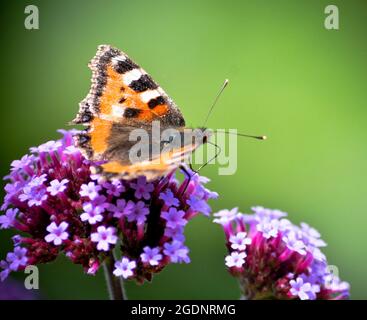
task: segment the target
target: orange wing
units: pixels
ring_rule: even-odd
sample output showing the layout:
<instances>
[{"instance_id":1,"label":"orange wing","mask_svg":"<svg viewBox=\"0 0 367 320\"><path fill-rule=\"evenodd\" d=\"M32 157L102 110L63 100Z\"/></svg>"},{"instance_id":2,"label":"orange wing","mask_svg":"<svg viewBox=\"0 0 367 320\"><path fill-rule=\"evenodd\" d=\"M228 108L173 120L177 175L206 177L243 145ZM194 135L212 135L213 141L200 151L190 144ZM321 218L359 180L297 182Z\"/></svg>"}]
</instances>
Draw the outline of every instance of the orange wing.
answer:
<instances>
[{"instance_id":1,"label":"orange wing","mask_svg":"<svg viewBox=\"0 0 367 320\"><path fill-rule=\"evenodd\" d=\"M118 160L111 161L101 165L93 167L95 173L102 173L108 178L112 178L117 177L125 179L133 179L143 175L149 182L167 174L189 159L190 155L203 143L199 141L193 141L179 148L174 148L157 156L152 159L130 164L125 164Z\"/></svg>"},{"instance_id":2,"label":"orange wing","mask_svg":"<svg viewBox=\"0 0 367 320\"><path fill-rule=\"evenodd\" d=\"M86 157L91 160L111 160L104 157L108 147L113 125L117 124L132 127L146 126L154 120L158 120L166 127L184 127L185 121L177 106L149 75L129 58L126 54L117 49L107 45L100 45L98 49L96 55L91 61L89 66L93 73L91 89L87 96L79 105L79 111L72 123L86 125L87 129L81 133L76 135L76 143Z\"/></svg>"}]
</instances>

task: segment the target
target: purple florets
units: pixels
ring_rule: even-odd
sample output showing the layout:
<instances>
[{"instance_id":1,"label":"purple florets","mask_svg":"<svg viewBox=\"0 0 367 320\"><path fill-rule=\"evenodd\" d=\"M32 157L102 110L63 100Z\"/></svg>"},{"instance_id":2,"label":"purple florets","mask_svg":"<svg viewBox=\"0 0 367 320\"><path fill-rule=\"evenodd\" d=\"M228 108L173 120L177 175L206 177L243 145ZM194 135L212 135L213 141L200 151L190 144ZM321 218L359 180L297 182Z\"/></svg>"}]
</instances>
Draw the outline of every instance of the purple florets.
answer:
<instances>
[{"instance_id":1,"label":"purple florets","mask_svg":"<svg viewBox=\"0 0 367 320\"><path fill-rule=\"evenodd\" d=\"M141 255L141 261L144 263L152 265L150 266L155 266L159 264L159 263L161 259L162 261L163 255L158 252L160 252L160 248L159 247L153 248L151 248L147 246L142 250L144 251Z\"/></svg>"},{"instance_id":2,"label":"purple florets","mask_svg":"<svg viewBox=\"0 0 367 320\"><path fill-rule=\"evenodd\" d=\"M134 274L134 270L136 267L136 262L133 260L129 260L129 258L125 257L124 257L120 260L122 261L117 261L115 264L115 269L113 272L115 276L124 278L125 279L132 277Z\"/></svg>"},{"instance_id":3,"label":"purple florets","mask_svg":"<svg viewBox=\"0 0 367 320\"><path fill-rule=\"evenodd\" d=\"M326 258L319 248L327 245L320 237L319 232L303 222L300 227L293 224L286 218L287 214L283 211L267 209L260 207L253 207L253 214L245 214L239 213L237 208L230 210L222 210L215 214L214 222L222 225L226 237L229 254L225 259L225 264L231 274L239 280L243 294L246 299L299 299L303 300L326 299L347 299L349 295L349 285L334 275L328 266Z\"/></svg>"},{"instance_id":4,"label":"purple florets","mask_svg":"<svg viewBox=\"0 0 367 320\"><path fill-rule=\"evenodd\" d=\"M56 246L58 246L62 244L64 240L68 239L69 235L66 231L68 227L68 223L64 221L59 224L57 226L55 222L53 222L45 229L50 233L44 237L47 243L52 243Z\"/></svg>"},{"instance_id":5,"label":"purple florets","mask_svg":"<svg viewBox=\"0 0 367 320\"><path fill-rule=\"evenodd\" d=\"M159 272L169 263L189 263L189 249L185 246L184 228L188 221L199 213L209 215L210 209L207 200L217 197L217 194L208 190L204 186L208 179L192 173L190 181L186 175L180 184L173 173L158 180L147 182L144 176L131 181L115 180L108 181L97 175L92 175L90 169L91 163L85 159L74 145L73 138L74 131L61 131L63 139L48 142L38 147L31 148L31 154L12 162L10 174L6 178L8 182L5 187L6 194L1 209L6 213L0 216L0 229L14 229L22 233L13 237L15 248L0 263L0 277L3 281L11 271L19 271L30 265L54 261L58 255L64 253L73 263L81 264L88 274L95 274L102 263L118 245L123 258L116 262L114 274L126 278L133 278L140 282L151 279L153 274Z\"/></svg>"}]
</instances>

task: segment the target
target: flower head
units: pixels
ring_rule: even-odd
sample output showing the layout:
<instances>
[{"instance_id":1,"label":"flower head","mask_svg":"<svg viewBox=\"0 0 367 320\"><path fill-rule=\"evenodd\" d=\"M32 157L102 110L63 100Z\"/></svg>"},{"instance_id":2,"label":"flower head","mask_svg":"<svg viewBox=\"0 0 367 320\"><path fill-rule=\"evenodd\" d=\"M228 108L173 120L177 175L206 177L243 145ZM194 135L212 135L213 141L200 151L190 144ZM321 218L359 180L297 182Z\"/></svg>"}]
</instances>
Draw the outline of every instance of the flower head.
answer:
<instances>
[{"instance_id":1,"label":"flower head","mask_svg":"<svg viewBox=\"0 0 367 320\"><path fill-rule=\"evenodd\" d=\"M214 222L222 225L226 236L229 254L225 259L225 264L231 274L239 280L244 296L248 299L299 299L303 300L326 299L344 299L349 297L349 285L330 273L324 254L320 251L319 247L326 245L320 238L318 231L303 222L300 227L293 224L287 219L285 219L286 213L279 210L273 210L260 207L253 207L253 214L239 214L237 208L230 210L223 210L215 214Z\"/></svg>"},{"instance_id":2,"label":"flower head","mask_svg":"<svg viewBox=\"0 0 367 320\"><path fill-rule=\"evenodd\" d=\"M162 218L166 220L166 226L169 228L173 228L173 229L179 226L183 226L186 225L187 221L184 217L185 216L185 212L182 210L177 210L177 209L173 207L166 211L162 212Z\"/></svg>"},{"instance_id":3,"label":"flower head","mask_svg":"<svg viewBox=\"0 0 367 320\"><path fill-rule=\"evenodd\" d=\"M7 177L4 202L1 208L6 213L0 216L0 229L12 229L18 232L13 238L15 249L0 261L0 277L3 281L11 271L21 270L27 265L45 263L55 260L59 254L65 254L73 263L81 265L87 274L95 274L118 243L122 259L115 264L115 275L141 282L152 279L153 275L161 271L170 263L189 262L189 250L185 245L185 225L200 212L207 214L210 210L207 200L218 196L203 186L210 180L187 170L192 177L185 176L182 182L175 178L175 171L159 179L148 182L144 176L131 180L116 179L107 180L99 174L91 174L92 162L86 159L74 145L73 135L77 132L61 130L62 139L54 141L50 141L38 147L31 148L31 154L12 162L10 173Z\"/></svg>"},{"instance_id":4,"label":"flower head","mask_svg":"<svg viewBox=\"0 0 367 320\"><path fill-rule=\"evenodd\" d=\"M154 189L154 187L152 183L147 183L146 179L143 175L142 177L139 177L135 183L131 183L131 186L134 190L135 188L135 197L138 199L142 199L149 200L151 196L151 194L150 194Z\"/></svg>"},{"instance_id":5,"label":"flower head","mask_svg":"<svg viewBox=\"0 0 367 320\"><path fill-rule=\"evenodd\" d=\"M131 261L126 257L124 257L120 260L122 261L117 261L115 264L115 269L113 272L114 275L118 277L121 276L125 279L129 278L129 277L133 276L134 272L133 271L136 267L136 263L135 261Z\"/></svg>"},{"instance_id":6,"label":"flower head","mask_svg":"<svg viewBox=\"0 0 367 320\"><path fill-rule=\"evenodd\" d=\"M230 241L232 249L242 251L246 249L246 245L252 244L251 243L251 239L247 237L247 233L245 232L239 232L236 234L231 236L229 241Z\"/></svg>"},{"instance_id":7,"label":"flower head","mask_svg":"<svg viewBox=\"0 0 367 320\"><path fill-rule=\"evenodd\" d=\"M48 196L46 191L46 187L44 183L46 180L46 174L43 174L39 176L33 176L22 189L23 192L19 195L19 200L23 202L27 202L28 206L31 207L36 206L40 206L47 200Z\"/></svg>"},{"instance_id":8,"label":"flower head","mask_svg":"<svg viewBox=\"0 0 367 320\"><path fill-rule=\"evenodd\" d=\"M110 248L110 244L113 245L117 243L118 237L114 234L116 234L116 230L114 227L110 227L106 228L106 227L102 225L97 228L97 232L91 234L91 239L92 241L97 243L97 250L104 251L108 251Z\"/></svg>"},{"instance_id":9,"label":"flower head","mask_svg":"<svg viewBox=\"0 0 367 320\"><path fill-rule=\"evenodd\" d=\"M198 196L193 194L193 195L189 196L191 197L187 200L187 204L195 211L200 212L207 216L210 214L211 210L211 209L207 202L204 198L198 197Z\"/></svg>"},{"instance_id":10,"label":"flower head","mask_svg":"<svg viewBox=\"0 0 367 320\"><path fill-rule=\"evenodd\" d=\"M179 200L174 196L173 192L169 189L168 188L165 192L161 193L160 197L158 198L162 199L167 207L175 207L179 206Z\"/></svg>"},{"instance_id":11,"label":"flower head","mask_svg":"<svg viewBox=\"0 0 367 320\"><path fill-rule=\"evenodd\" d=\"M141 224L145 222L146 221L149 210L145 203L142 201L138 201L134 206L131 211L127 216L127 220L130 222L136 221L139 224Z\"/></svg>"},{"instance_id":12,"label":"flower head","mask_svg":"<svg viewBox=\"0 0 367 320\"><path fill-rule=\"evenodd\" d=\"M241 252L233 251L232 253L225 258L225 263L228 267L232 267L241 268L245 263L246 254L245 252Z\"/></svg>"},{"instance_id":13,"label":"flower head","mask_svg":"<svg viewBox=\"0 0 367 320\"><path fill-rule=\"evenodd\" d=\"M102 212L105 210L101 210L99 206L95 206L92 202L88 202L83 205L83 208L84 212L80 215L80 219L83 221L88 221L88 223L92 225L102 221L103 219Z\"/></svg>"},{"instance_id":14,"label":"flower head","mask_svg":"<svg viewBox=\"0 0 367 320\"><path fill-rule=\"evenodd\" d=\"M155 266L159 264L159 262L163 257L161 253L160 255L160 249L159 247L153 248L147 246L142 250L144 251L141 255L141 260L143 263L147 263L151 265L151 266Z\"/></svg>"},{"instance_id":15,"label":"flower head","mask_svg":"<svg viewBox=\"0 0 367 320\"><path fill-rule=\"evenodd\" d=\"M111 204L110 209L113 213L113 216L116 218L121 219L119 218L127 217L132 214L135 209L135 205L133 201L129 200L127 201L124 199L119 199L116 201L116 205L112 205Z\"/></svg>"},{"instance_id":16,"label":"flower head","mask_svg":"<svg viewBox=\"0 0 367 320\"><path fill-rule=\"evenodd\" d=\"M119 180L114 180L110 182L108 182L108 181L103 184L103 186L106 190L106 193L111 196L118 197L126 190L123 183Z\"/></svg>"},{"instance_id":17,"label":"flower head","mask_svg":"<svg viewBox=\"0 0 367 320\"><path fill-rule=\"evenodd\" d=\"M9 269L13 271L17 271L21 266L26 266L28 260L27 256L27 252L26 248L16 247L15 247L13 252L9 252L7 255L6 260Z\"/></svg>"},{"instance_id":18,"label":"flower head","mask_svg":"<svg viewBox=\"0 0 367 320\"><path fill-rule=\"evenodd\" d=\"M45 236L45 240L50 243L51 241L56 246L61 245L63 241L67 239L69 235L66 231L68 227L68 223L66 222L61 222L59 226L54 222L52 222L46 229L49 233L49 234Z\"/></svg>"},{"instance_id":19,"label":"flower head","mask_svg":"<svg viewBox=\"0 0 367 320\"><path fill-rule=\"evenodd\" d=\"M8 209L5 214L5 215L0 216L0 229L7 229L14 226L17 214L18 214L19 210L15 208L16 209Z\"/></svg>"},{"instance_id":20,"label":"flower head","mask_svg":"<svg viewBox=\"0 0 367 320\"><path fill-rule=\"evenodd\" d=\"M79 192L80 196L84 197L88 197L92 200L98 197L99 193L99 191L103 188L99 185L96 185L95 182L90 182L87 184L83 184L80 186L80 190Z\"/></svg>"},{"instance_id":21,"label":"flower head","mask_svg":"<svg viewBox=\"0 0 367 320\"><path fill-rule=\"evenodd\" d=\"M298 277L297 279L293 280L292 279L289 283L291 287L289 291L290 292L292 296L297 297L301 300L310 300L310 299L314 300L315 298L315 293L313 289L312 284L308 282L305 282L302 277Z\"/></svg>"},{"instance_id":22,"label":"flower head","mask_svg":"<svg viewBox=\"0 0 367 320\"><path fill-rule=\"evenodd\" d=\"M171 261L175 263L179 263L183 262L188 263L190 262L190 259L188 255L189 249L181 242L177 240L174 240L170 243L165 243L163 251L165 255L169 257Z\"/></svg>"},{"instance_id":23,"label":"flower head","mask_svg":"<svg viewBox=\"0 0 367 320\"><path fill-rule=\"evenodd\" d=\"M60 181L58 179L54 179L56 180L51 181L49 187L47 187L47 191L53 196L55 196L60 193L65 191L67 187L68 179L64 179Z\"/></svg>"}]
</instances>

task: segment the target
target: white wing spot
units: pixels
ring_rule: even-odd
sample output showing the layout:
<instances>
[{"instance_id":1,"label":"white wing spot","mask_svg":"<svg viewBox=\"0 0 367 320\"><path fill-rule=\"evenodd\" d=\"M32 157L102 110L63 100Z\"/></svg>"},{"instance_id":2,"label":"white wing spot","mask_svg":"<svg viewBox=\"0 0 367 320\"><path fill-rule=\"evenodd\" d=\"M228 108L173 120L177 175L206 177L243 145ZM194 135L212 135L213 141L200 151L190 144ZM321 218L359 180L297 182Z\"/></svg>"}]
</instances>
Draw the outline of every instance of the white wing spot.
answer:
<instances>
[{"instance_id":1,"label":"white wing spot","mask_svg":"<svg viewBox=\"0 0 367 320\"><path fill-rule=\"evenodd\" d=\"M126 108L121 106L122 105L112 105L112 116L115 117L122 117Z\"/></svg>"},{"instance_id":2,"label":"white wing spot","mask_svg":"<svg viewBox=\"0 0 367 320\"><path fill-rule=\"evenodd\" d=\"M124 84L128 86L132 82L139 79L143 74L144 73L140 70L142 69L134 69L122 75Z\"/></svg>"},{"instance_id":3,"label":"white wing spot","mask_svg":"<svg viewBox=\"0 0 367 320\"><path fill-rule=\"evenodd\" d=\"M120 61L122 61L126 60L126 57L122 55L115 57L112 58L112 62L114 66L115 65Z\"/></svg>"},{"instance_id":4,"label":"white wing spot","mask_svg":"<svg viewBox=\"0 0 367 320\"><path fill-rule=\"evenodd\" d=\"M157 90L149 90L142 92L140 95L141 100L145 103L149 102L152 99L159 97L161 95L159 91Z\"/></svg>"}]
</instances>

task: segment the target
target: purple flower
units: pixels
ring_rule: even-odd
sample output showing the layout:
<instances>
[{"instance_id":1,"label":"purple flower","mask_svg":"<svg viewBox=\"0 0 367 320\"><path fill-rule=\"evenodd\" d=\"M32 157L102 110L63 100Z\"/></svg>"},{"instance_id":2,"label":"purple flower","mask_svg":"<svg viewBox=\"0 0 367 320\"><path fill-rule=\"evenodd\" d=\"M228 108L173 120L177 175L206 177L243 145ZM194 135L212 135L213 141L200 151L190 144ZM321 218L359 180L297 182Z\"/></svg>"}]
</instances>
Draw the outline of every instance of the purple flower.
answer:
<instances>
[{"instance_id":1,"label":"purple flower","mask_svg":"<svg viewBox=\"0 0 367 320\"><path fill-rule=\"evenodd\" d=\"M23 193L19 195L19 199L23 202L27 201L28 206L30 207L35 206L39 206L46 200L47 200L48 195L47 197L46 189L44 183L47 179L46 176L48 175L44 174L40 176L34 176L23 189Z\"/></svg>"},{"instance_id":2,"label":"purple flower","mask_svg":"<svg viewBox=\"0 0 367 320\"><path fill-rule=\"evenodd\" d=\"M233 267L240 268L245 264L245 260L246 256L247 256L245 252L239 252L235 251L233 252L225 258L225 264L229 267Z\"/></svg>"},{"instance_id":3,"label":"purple flower","mask_svg":"<svg viewBox=\"0 0 367 320\"><path fill-rule=\"evenodd\" d=\"M84 212L80 215L80 219L83 221L88 221L88 223L92 225L102 221L103 219L102 213L105 211L108 206L108 204L104 201L106 201L106 197L102 196L96 196L91 202L87 202L83 204L83 208Z\"/></svg>"},{"instance_id":4,"label":"purple flower","mask_svg":"<svg viewBox=\"0 0 367 320\"><path fill-rule=\"evenodd\" d=\"M199 184L196 185L195 192L196 196L203 199L217 199L219 195L218 194L218 193L207 189L204 185L210 181L211 180L207 178L200 175L198 179L195 179Z\"/></svg>"},{"instance_id":5,"label":"purple flower","mask_svg":"<svg viewBox=\"0 0 367 320\"><path fill-rule=\"evenodd\" d=\"M160 195L159 198L164 201L165 205L165 206L170 207L175 206L173 207L177 207L179 206L179 202L177 198L175 198L173 192L169 189L168 189Z\"/></svg>"},{"instance_id":6,"label":"purple flower","mask_svg":"<svg viewBox=\"0 0 367 320\"><path fill-rule=\"evenodd\" d=\"M287 245L288 249L297 252L301 255L306 255L306 248L305 244L302 241L297 239L296 236L295 232L289 232L287 235L282 237L283 242Z\"/></svg>"},{"instance_id":7,"label":"purple flower","mask_svg":"<svg viewBox=\"0 0 367 320\"><path fill-rule=\"evenodd\" d=\"M172 239L172 240L176 240L184 243L185 237L183 233L184 231L184 227L181 225L180 225L174 228L166 228L164 234L165 236Z\"/></svg>"},{"instance_id":8,"label":"purple flower","mask_svg":"<svg viewBox=\"0 0 367 320\"><path fill-rule=\"evenodd\" d=\"M116 218L120 219L120 218L129 216L133 212L135 204L132 200L127 201L124 199L119 199L116 201L116 205L110 205L110 212L111 210L114 214L112 215Z\"/></svg>"},{"instance_id":9,"label":"purple flower","mask_svg":"<svg viewBox=\"0 0 367 320\"><path fill-rule=\"evenodd\" d=\"M321 239L320 238L321 236L319 232L315 229L311 227L307 224L305 223L301 223L302 236L303 236L302 240L306 243L313 246L318 247L325 247L326 245L326 243Z\"/></svg>"},{"instance_id":10,"label":"purple flower","mask_svg":"<svg viewBox=\"0 0 367 320\"><path fill-rule=\"evenodd\" d=\"M139 224L141 224L145 222L146 221L146 217L148 214L149 213L149 209L148 209L143 201L138 201L135 206L132 210L131 213L128 214L127 218L129 222L131 222L135 221Z\"/></svg>"},{"instance_id":11,"label":"purple flower","mask_svg":"<svg viewBox=\"0 0 367 320\"><path fill-rule=\"evenodd\" d=\"M103 186L106 190L107 194L115 197L119 197L121 194L121 193L125 192L125 188L123 184L120 180L112 180L114 181L104 183Z\"/></svg>"},{"instance_id":12,"label":"purple flower","mask_svg":"<svg viewBox=\"0 0 367 320\"><path fill-rule=\"evenodd\" d=\"M49 141L39 146L34 148L30 148L31 152L36 153L51 153L57 151L62 145L63 144L59 141Z\"/></svg>"},{"instance_id":13,"label":"purple flower","mask_svg":"<svg viewBox=\"0 0 367 320\"><path fill-rule=\"evenodd\" d=\"M242 251L246 249L246 245L251 244L252 239L247 237L246 238L247 234L246 232L239 232L235 235L232 235L230 238L231 247L232 249Z\"/></svg>"},{"instance_id":14,"label":"purple flower","mask_svg":"<svg viewBox=\"0 0 367 320\"><path fill-rule=\"evenodd\" d=\"M25 155L19 160L14 160L11 164L11 170L12 172L25 169L25 167L27 167L33 163L35 159L36 158L32 155Z\"/></svg>"},{"instance_id":15,"label":"purple flower","mask_svg":"<svg viewBox=\"0 0 367 320\"><path fill-rule=\"evenodd\" d=\"M60 181L58 179L54 179L56 180L51 181L49 187L47 187L47 191L53 196L55 196L60 193L65 191L67 187L66 186L69 181L67 180L69 179L64 179Z\"/></svg>"},{"instance_id":16,"label":"purple flower","mask_svg":"<svg viewBox=\"0 0 367 320\"><path fill-rule=\"evenodd\" d=\"M154 187L152 183L147 183L146 178L143 176L142 176L137 179L136 183L130 183L131 188L135 189L135 197L138 199L144 198L145 200L149 200L151 196L150 194L154 189Z\"/></svg>"},{"instance_id":17,"label":"purple flower","mask_svg":"<svg viewBox=\"0 0 367 320\"><path fill-rule=\"evenodd\" d=\"M122 261L117 261L115 264L115 269L113 272L114 275L118 277L122 276L125 280L126 279L130 277L133 276L134 272L133 271L136 267L136 263L135 261L131 261L126 257L124 257L120 260Z\"/></svg>"},{"instance_id":18,"label":"purple flower","mask_svg":"<svg viewBox=\"0 0 367 320\"><path fill-rule=\"evenodd\" d=\"M189 199L187 200L187 204L190 206L192 211L203 213L204 215L209 216L211 209L206 200L202 199L199 198L194 195L191 195Z\"/></svg>"},{"instance_id":19,"label":"purple flower","mask_svg":"<svg viewBox=\"0 0 367 320\"><path fill-rule=\"evenodd\" d=\"M160 251L159 247L151 248L147 246L142 250L144 251L140 256L143 263L147 263L151 265L151 266L155 266L158 265L160 260L162 260L163 256L159 253Z\"/></svg>"},{"instance_id":20,"label":"purple flower","mask_svg":"<svg viewBox=\"0 0 367 320\"><path fill-rule=\"evenodd\" d=\"M339 277L331 273L329 274L323 276L325 277L323 277L326 283L326 285L325 285L327 289L333 291L342 292L344 296L348 297L348 293L350 289L350 287L349 283L340 280Z\"/></svg>"},{"instance_id":21,"label":"purple flower","mask_svg":"<svg viewBox=\"0 0 367 320\"><path fill-rule=\"evenodd\" d=\"M256 217L260 220L269 220L278 219L287 216L287 213L281 211L277 209L268 209L261 206L255 206L251 208L255 214Z\"/></svg>"},{"instance_id":22,"label":"purple flower","mask_svg":"<svg viewBox=\"0 0 367 320\"><path fill-rule=\"evenodd\" d=\"M218 211L220 212L214 213L214 217L217 217L212 221L215 223L222 224L220 225L225 225L231 222L237 217L241 214L238 213L238 208L234 208L230 210L225 209Z\"/></svg>"},{"instance_id":23,"label":"purple flower","mask_svg":"<svg viewBox=\"0 0 367 320\"><path fill-rule=\"evenodd\" d=\"M61 222L59 226L54 222L52 222L46 229L49 233L45 238L46 242L52 242L56 246L61 245L63 241L67 239L69 235L66 231L68 227L68 223L66 222Z\"/></svg>"},{"instance_id":24,"label":"purple flower","mask_svg":"<svg viewBox=\"0 0 367 320\"><path fill-rule=\"evenodd\" d=\"M313 258L317 261L321 262L325 262L327 260L325 255L322 253L320 249L315 247L312 247L311 246L310 251L312 254Z\"/></svg>"},{"instance_id":25,"label":"purple flower","mask_svg":"<svg viewBox=\"0 0 367 320\"><path fill-rule=\"evenodd\" d=\"M310 283L304 283L303 279L300 277L299 277L295 280L291 280L290 283L291 287L290 292L293 296L298 296L300 300L309 300L311 295L312 296L313 296L312 287Z\"/></svg>"},{"instance_id":26,"label":"purple flower","mask_svg":"<svg viewBox=\"0 0 367 320\"><path fill-rule=\"evenodd\" d=\"M92 233L91 235L91 239L93 242L97 242L97 249L101 251L108 251L111 243L112 245L116 244L118 239L116 235L116 228L112 227L99 226L96 233Z\"/></svg>"},{"instance_id":27,"label":"purple flower","mask_svg":"<svg viewBox=\"0 0 367 320\"><path fill-rule=\"evenodd\" d=\"M262 233L263 237L267 239L271 238L275 238L278 235L279 221L274 219L269 221L270 220L265 219L265 220L260 222L257 226L257 230Z\"/></svg>"},{"instance_id":28,"label":"purple flower","mask_svg":"<svg viewBox=\"0 0 367 320\"><path fill-rule=\"evenodd\" d=\"M26 255L27 263L34 265L53 261L62 253L74 263L81 265L87 274L95 274L114 248L120 238L123 245L115 249L121 257L129 257L136 266L131 276L139 283L152 279L153 274L160 272L170 263L189 262L188 249L185 245L184 225L201 211L207 214L211 211L207 201L218 196L203 186L209 180L191 172L191 177L184 175L182 180L177 178L178 170L174 170L161 178L147 182L145 177L129 180L106 177L92 172L100 163L87 160L75 146L74 141L82 132L76 130L66 131L61 129L62 138L31 149L32 155L27 155L13 162L9 173L6 177L5 195L1 210L7 212L0 216L0 228L11 228L15 247L24 247L27 251ZM4 279L11 271L5 258L0 264L0 277Z\"/></svg>"},{"instance_id":29,"label":"purple flower","mask_svg":"<svg viewBox=\"0 0 367 320\"><path fill-rule=\"evenodd\" d=\"M172 243L165 243L163 253L170 258L170 261L174 263L179 263L183 262L188 263L190 262L190 259L188 255L189 249L185 246L184 246L182 242L173 239Z\"/></svg>"},{"instance_id":30,"label":"purple flower","mask_svg":"<svg viewBox=\"0 0 367 320\"><path fill-rule=\"evenodd\" d=\"M101 214L102 212L99 206L94 206L93 203L90 202L83 205L83 208L85 212L80 215L81 220L84 221L88 221L88 223L92 225L102 221L103 220L103 216Z\"/></svg>"},{"instance_id":31,"label":"purple flower","mask_svg":"<svg viewBox=\"0 0 367 320\"><path fill-rule=\"evenodd\" d=\"M8 209L5 215L0 216L0 229L7 229L13 226L16 219L16 217L19 212L19 210L17 209Z\"/></svg>"},{"instance_id":32,"label":"purple flower","mask_svg":"<svg viewBox=\"0 0 367 320\"><path fill-rule=\"evenodd\" d=\"M93 200L99 196L99 192L102 188L101 186L97 185L93 182L88 182L90 183L81 185L80 191L79 194L83 197L88 197L92 200Z\"/></svg>"},{"instance_id":33,"label":"purple flower","mask_svg":"<svg viewBox=\"0 0 367 320\"><path fill-rule=\"evenodd\" d=\"M9 252L7 255L6 260L8 264L8 268L13 271L17 271L18 270L20 266L25 266L27 263L28 259L26 255L27 253L27 248L15 247L13 252Z\"/></svg>"},{"instance_id":34,"label":"purple flower","mask_svg":"<svg viewBox=\"0 0 367 320\"><path fill-rule=\"evenodd\" d=\"M273 210L260 207L253 207L254 214L239 214L237 208L230 210L223 210L216 214L214 221L222 225L226 237L226 245L229 254L224 260L230 274L238 279L245 299L310 299L347 299L349 295L349 286L345 283L341 285L337 285L332 288L328 285L329 274L326 258L316 244L323 244L319 232L304 223L300 227L295 225L289 220L284 218L287 214L279 210ZM335 283L342 283L337 276Z\"/></svg>"},{"instance_id":35,"label":"purple flower","mask_svg":"<svg viewBox=\"0 0 367 320\"><path fill-rule=\"evenodd\" d=\"M94 198L91 203L93 207L93 210L97 213L95 214L100 214L104 212L109 206L109 204L105 201L107 200L105 196L101 195Z\"/></svg>"},{"instance_id":36,"label":"purple flower","mask_svg":"<svg viewBox=\"0 0 367 320\"><path fill-rule=\"evenodd\" d=\"M66 147L63 152L66 155L73 156L77 156L80 152L78 148L73 145Z\"/></svg>"},{"instance_id":37,"label":"purple flower","mask_svg":"<svg viewBox=\"0 0 367 320\"><path fill-rule=\"evenodd\" d=\"M175 228L178 226L182 226L186 225L188 221L184 218L185 214L185 212L181 210L176 210L178 209L171 207L168 212L162 212L161 217L166 220L166 226L170 228Z\"/></svg>"}]
</instances>

